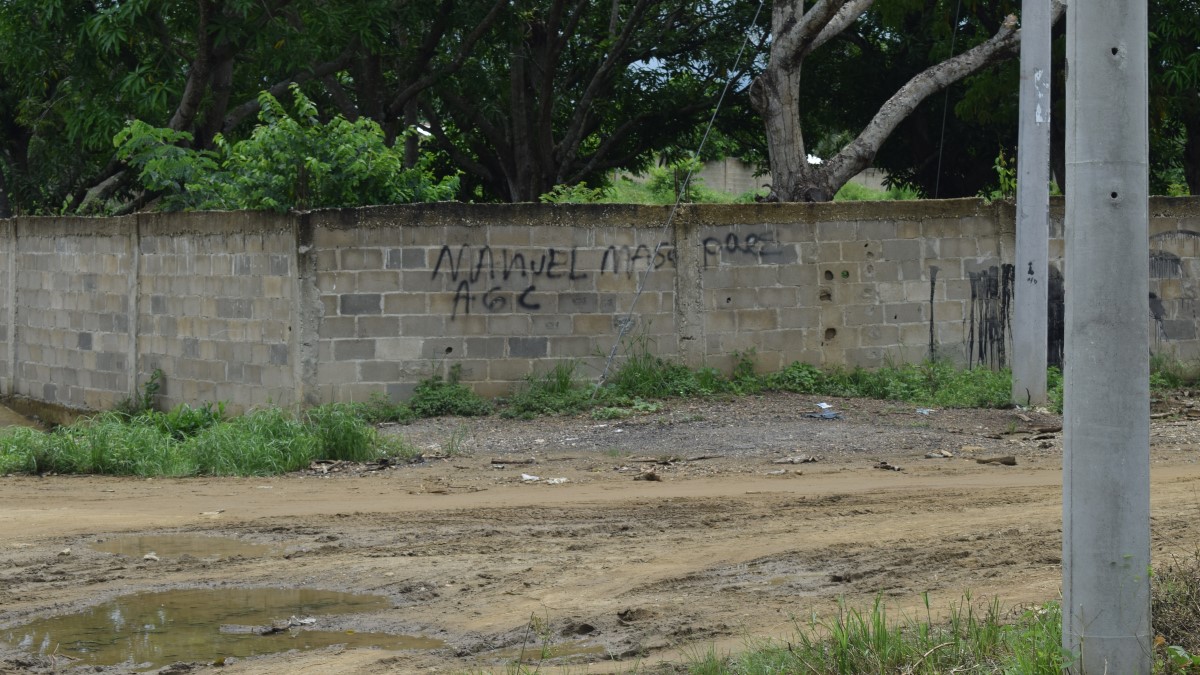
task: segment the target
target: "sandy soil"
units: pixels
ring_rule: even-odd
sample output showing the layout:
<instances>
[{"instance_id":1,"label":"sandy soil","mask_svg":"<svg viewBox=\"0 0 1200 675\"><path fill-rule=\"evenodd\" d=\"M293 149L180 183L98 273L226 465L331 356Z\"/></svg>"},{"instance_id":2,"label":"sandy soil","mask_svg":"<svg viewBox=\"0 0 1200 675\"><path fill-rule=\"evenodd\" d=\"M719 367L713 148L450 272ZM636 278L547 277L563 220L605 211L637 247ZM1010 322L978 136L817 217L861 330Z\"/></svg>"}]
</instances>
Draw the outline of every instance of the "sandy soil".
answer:
<instances>
[{"instance_id":1,"label":"sandy soil","mask_svg":"<svg viewBox=\"0 0 1200 675\"><path fill-rule=\"evenodd\" d=\"M273 478L160 480L48 476L0 478L0 630L138 591L204 587L299 587L384 594L392 610L327 620L317 627L422 635L446 641L441 649L403 652L337 647L230 661L220 668L201 662L171 666L161 672L277 673L505 672L529 637L531 616L562 655L548 663L594 673L664 668L710 649L739 650L753 637L788 638L798 620L834 612L838 598L865 609L880 594L896 613L921 608L923 592L943 611L968 591L980 603L997 596L1007 608L1059 597L1061 540L1061 419L1045 412L936 410L923 415L911 406L883 402L830 400L842 419L809 418L818 398L774 394L729 401L674 403L650 414L610 422L583 417L527 421L440 419L385 430L405 435L426 453L424 462L399 466L321 465L301 474ZM1200 538L1200 421L1191 420L1192 401L1184 398L1158 402L1152 428L1153 538L1155 558L1194 552ZM209 560L192 556L149 561L97 552L88 545L125 533L222 535L277 547L265 556ZM38 657L0 643L0 673L69 670L70 660ZM1015 466L976 461L1011 455Z\"/></svg>"}]
</instances>

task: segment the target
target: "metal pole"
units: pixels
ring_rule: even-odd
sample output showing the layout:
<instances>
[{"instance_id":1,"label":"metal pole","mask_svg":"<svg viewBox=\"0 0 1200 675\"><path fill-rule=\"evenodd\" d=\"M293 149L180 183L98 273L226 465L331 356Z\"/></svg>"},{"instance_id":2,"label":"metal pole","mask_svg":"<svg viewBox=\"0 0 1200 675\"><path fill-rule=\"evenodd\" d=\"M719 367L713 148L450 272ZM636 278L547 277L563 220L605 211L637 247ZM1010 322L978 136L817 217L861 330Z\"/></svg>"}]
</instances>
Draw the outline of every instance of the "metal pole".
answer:
<instances>
[{"instance_id":1,"label":"metal pole","mask_svg":"<svg viewBox=\"0 0 1200 675\"><path fill-rule=\"evenodd\" d=\"M1086 0L1068 6L1067 146L1065 320L1063 646L1080 657L1072 673L1140 675L1152 672L1150 606L1149 441L1147 0Z\"/></svg>"},{"instance_id":2,"label":"metal pole","mask_svg":"<svg viewBox=\"0 0 1200 675\"><path fill-rule=\"evenodd\" d=\"M1012 400L1019 405L1044 405L1046 401L1049 202L1051 31L1051 0L1022 0L1020 56L1020 103L1019 118L1016 247L1015 263L1018 282L1014 294L1012 382Z\"/></svg>"}]
</instances>

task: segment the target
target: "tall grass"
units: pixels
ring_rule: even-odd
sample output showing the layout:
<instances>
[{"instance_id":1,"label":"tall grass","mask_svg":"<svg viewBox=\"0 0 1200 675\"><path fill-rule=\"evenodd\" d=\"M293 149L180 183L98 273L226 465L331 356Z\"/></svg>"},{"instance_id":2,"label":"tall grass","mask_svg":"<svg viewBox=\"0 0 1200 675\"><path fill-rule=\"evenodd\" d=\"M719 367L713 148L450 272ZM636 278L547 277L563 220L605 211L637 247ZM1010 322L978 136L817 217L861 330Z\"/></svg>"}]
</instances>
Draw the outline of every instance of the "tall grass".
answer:
<instances>
[{"instance_id":1,"label":"tall grass","mask_svg":"<svg viewBox=\"0 0 1200 675\"><path fill-rule=\"evenodd\" d=\"M925 617L892 619L878 598L867 612L840 605L838 614L833 619L815 619L798 625L793 639L785 643L761 642L740 655L722 658L711 652L696 660L689 671L711 675L762 675L778 673L810 673L816 675L855 675L861 673L911 673L915 675L938 675L951 672L1016 673L1023 675L1060 675L1066 662L1061 646L1061 613L1055 603L1024 612L1012 622L1006 622L996 600L979 609L968 597L951 607L948 620L935 622L930 615L927 596Z\"/></svg>"}]
</instances>

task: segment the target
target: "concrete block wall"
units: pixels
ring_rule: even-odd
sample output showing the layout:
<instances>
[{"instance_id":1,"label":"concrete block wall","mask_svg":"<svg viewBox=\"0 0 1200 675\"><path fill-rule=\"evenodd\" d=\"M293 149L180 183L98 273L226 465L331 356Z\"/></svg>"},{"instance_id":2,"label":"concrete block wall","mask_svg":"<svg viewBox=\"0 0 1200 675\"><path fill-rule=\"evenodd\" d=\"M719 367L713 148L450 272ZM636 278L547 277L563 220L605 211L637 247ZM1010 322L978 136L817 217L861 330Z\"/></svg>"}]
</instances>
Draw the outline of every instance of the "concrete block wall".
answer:
<instances>
[{"instance_id":1,"label":"concrete block wall","mask_svg":"<svg viewBox=\"0 0 1200 675\"><path fill-rule=\"evenodd\" d=\"M134 392L156 367L166 374L159 405L222 400L234 411L271 403L284 405L363 400L377 393L405 399L420 380L458 367L464 380L486 395L506 394L525 377L573 360L583 377L596 378L624 325L627 340L688 365L728 369L740 355L752 353L759 370L777 370L796 360L827 366L872 366L938 356L969 366L1009 364L1012 304L1022 270L1013 259L1013 206L951 199L933 202L698 206L682 207L667 227L668 207L439 204L285 214L241 213L150 214L110 219L22 218L0 222L0 373L4 392L72 408L107 409ZM1200 199L1156 199L1151 202L1150 315L1147 319L1155 350L1184 359L1200 358L1196 278L1200 278ZM1052 206L1051 276L1051 361L1062 357L1062 204Z\"/></svg>"},{"instance_id":2,"label":"concrete block wall","mask_svg":"<svg viewBox=\"0 0 1200 675\"><path fill-rule=\"evenodd\" d=\"M362 400L377 392L405 399L418 381L456 366L485 395L507 394L528 375L544 373L565 360L578 363L581 375L597 377L621 322L629 311L643 271L654 267L643 288L628 334L645 340L655 352L672 358L676 353L674 310L674 249L663 226L667 210L653 207L602 207L586 209L537 205L448 205L320 212L307 216L313 242L315 293L319 301L317 401Z\"/></svg>"},{"instance_id":3,"label":"concrete block wall","mask_svg":"<svg viewBox=\"0 0 1200 675\"><path fill-rule=\"evenodd\" d=\"M8 352L15 360L11 393L76 408L100 409L110 407L129 393L131 368L131 244L136 226L136 218L91 219L77 218L21 219L12 222L17 234L10 259L15 267L15 284L9 289L16 349Z\"/></svg>"},{"instance_id":4,"label":"concrete block wall","mask_svg":"<svg viewBox=\"0 0 1200 675\"><path fill-rule=\"evenodd\" d=\"M157 368L165 373L160 403L167 408L181 402L228 401L239 407L291 404L297 400L292 338L295 310L296 247L293 217L262 213L222 213L148 214L138 215L137 296L137 366L141 383Z\"/></svg>"}]
</instances>

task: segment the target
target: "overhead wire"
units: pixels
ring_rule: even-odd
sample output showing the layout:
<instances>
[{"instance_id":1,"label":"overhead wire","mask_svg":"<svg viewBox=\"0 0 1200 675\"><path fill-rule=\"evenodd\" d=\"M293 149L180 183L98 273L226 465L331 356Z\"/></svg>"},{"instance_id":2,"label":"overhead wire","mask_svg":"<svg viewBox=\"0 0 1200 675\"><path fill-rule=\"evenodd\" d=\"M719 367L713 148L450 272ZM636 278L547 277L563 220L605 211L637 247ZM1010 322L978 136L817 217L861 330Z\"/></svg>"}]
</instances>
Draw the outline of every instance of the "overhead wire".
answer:
<instances>
[{"instance_id":1,"label":"overhead wire","mask_svg":"<svg viewBox=\"0 0 1200 675\"><path fill-rule=\"evenodd\" d=\"M638 302L644 291L649 276L655 269L654 262L658 257L665 242L665 237L673 222L689 186L695 170L696 162L691 160L688 164L688 170L677 192L675 200L667 216L645 270L640 275L638 285L628 311L618 325L618 334L606 359L598 383L603 386L621 344L632 325L634 313ZM746 48L750 41L751 31L748 30L735 58L733 66L719 96L698 146L691 156L693 160L697 160L707 142L720 110L741 64ZM752 29L757 23L766 0L760 0L750 25ZM592 392L594 397L598 388Z\"/></svg>"}]
</instances>

